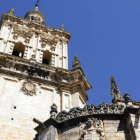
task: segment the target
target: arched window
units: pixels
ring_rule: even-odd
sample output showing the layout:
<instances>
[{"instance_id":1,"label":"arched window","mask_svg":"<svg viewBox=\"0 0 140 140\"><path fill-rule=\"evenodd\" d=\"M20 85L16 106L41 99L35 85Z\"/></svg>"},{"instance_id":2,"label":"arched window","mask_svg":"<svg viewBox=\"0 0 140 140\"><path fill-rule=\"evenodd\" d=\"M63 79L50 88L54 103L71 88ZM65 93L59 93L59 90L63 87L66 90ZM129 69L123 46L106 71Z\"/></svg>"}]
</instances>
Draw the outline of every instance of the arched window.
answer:
<instances>
[{"instance_id":1,"label":"arched window","mask_svg":"<svg viewBox=\"0 0 140 140\"><path fill-rule=\"evenodd\" d=\"M43 55L42 63L49 65L50 64L51 54L49 51L45 51L44 50Z\"/></svg>"},{"instance_id":2,"label":"arched window","mask_svg":"<svg viewBox=\"0 0 140 140\"><path fill-rule=\"evenodd\" d=\"M23 57L25 49L25 46L24 45L20 43L16 43L14 47L12 55L20 57L24 58Z\"/></svg>"}]
</instances>

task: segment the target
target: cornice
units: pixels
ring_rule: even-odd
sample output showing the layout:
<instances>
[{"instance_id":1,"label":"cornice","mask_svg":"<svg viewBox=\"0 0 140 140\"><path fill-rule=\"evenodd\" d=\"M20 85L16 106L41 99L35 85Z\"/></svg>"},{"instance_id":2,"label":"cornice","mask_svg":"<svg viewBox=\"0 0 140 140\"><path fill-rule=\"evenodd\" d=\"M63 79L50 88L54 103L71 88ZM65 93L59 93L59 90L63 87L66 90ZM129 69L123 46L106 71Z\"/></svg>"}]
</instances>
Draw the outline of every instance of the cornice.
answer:
<instances>
[{"instance_id":1,"label":"cornice","mask_svg":"<svg viewBox=\"0 0 140 140\"><path fill-rule=\"evenodd\" d=\"M9 23L13 24L11 23L22 25L23 27L23 24L25 29L25 27L27 28L28 26L28 29L37 31L38 32L42 33L46 33L50 32L51 36L55 36L55 38L56 38L67 41L68 42L71 37L71 34L65 31L59 30L48 26L42 25L34 22L30 22L32 21L26 19L20 18L19 17L4 13L2 16L1 20L1 24L2 23L9 20L10 21ZM62 37L65 36L65 38Z\"/></svg>"}]
</instances>

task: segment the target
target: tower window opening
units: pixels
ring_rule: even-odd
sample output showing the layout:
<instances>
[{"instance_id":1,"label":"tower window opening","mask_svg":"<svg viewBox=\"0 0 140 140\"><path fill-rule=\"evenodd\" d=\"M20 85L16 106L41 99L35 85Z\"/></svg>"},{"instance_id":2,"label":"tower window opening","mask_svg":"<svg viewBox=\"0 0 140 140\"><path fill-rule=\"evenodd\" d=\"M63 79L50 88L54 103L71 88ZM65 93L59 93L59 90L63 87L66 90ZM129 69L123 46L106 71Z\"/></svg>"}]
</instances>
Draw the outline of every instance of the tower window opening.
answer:
<instances>
[{"instance_id":1,"label":"tower window opening","mask_svg":"<svg viewBox=\"0 0 140 140\"><path fill-rule=\"evenodd\" d=\"M49 66L49 61L45 59L44 58L42 62L45 64L48 64Z\"/></svg>"},{"instance_id":2,"label":"tower window opening","mask_svg":"<svg viewBox=\"0 0 140 140\"><path fill-rule=\"evenodd\" d=\"M12 55L19 57L22 57L23 58L25 47L25 46L20 43L16 43L18 44L15 44Z\"/></svg>"},{"instance_id":3,"label":"tower window opening","mask_svg":"<svg viewBox=\"0 0 140 140\"><path fill-rule=\"evenodd\" d=\"M34 21L34 16L31 16L31 20Z\"/></svg>"},{"instance_id":4,"label":"tower window opening","mask_svg":"<svg viewBox=\"0 0 140 140\"><path fill-rule=\"evenodd\" d=\"M43 56L42 63L49 65L50 64L51 54L49 51L45 51L44 53L43 51Z\"/></svg>"}]
</instances>

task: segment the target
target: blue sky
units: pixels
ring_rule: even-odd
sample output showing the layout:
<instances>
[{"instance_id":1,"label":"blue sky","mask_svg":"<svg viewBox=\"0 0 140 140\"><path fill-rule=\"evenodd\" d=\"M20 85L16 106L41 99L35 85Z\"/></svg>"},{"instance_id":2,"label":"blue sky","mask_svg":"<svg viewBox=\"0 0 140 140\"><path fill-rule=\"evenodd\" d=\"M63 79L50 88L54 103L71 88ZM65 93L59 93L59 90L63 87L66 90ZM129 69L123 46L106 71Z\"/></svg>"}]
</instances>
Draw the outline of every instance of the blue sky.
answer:
<instances>
[{"instance_id":1,"label":"blue sky","mask_svg":"<svg viewBox=\"0 0 140 140\"><path fill-rule=\"evenodd\" d=\"M110 77L113 75L123 96L125 92L130 93L132 100L140 101L140 0L68 0L40 0L40 5L39 10L44 14L46 21L46 25L59 29L62 23L66 28L66 30L72 34L69 46L69 69L73 68L72 67L72 63L75 54L77 54L87 78L93 88L88 92L89 98L88 104L93 104L97 105L103 102L111 103L112 97L110 94ZM35 6L36 0L5 0L1 2L0 11L0 17L3 13L7 13L11 8L15 8L15 16L23 17L29 10L33 10Z\"/></svg>"}]
</instances>

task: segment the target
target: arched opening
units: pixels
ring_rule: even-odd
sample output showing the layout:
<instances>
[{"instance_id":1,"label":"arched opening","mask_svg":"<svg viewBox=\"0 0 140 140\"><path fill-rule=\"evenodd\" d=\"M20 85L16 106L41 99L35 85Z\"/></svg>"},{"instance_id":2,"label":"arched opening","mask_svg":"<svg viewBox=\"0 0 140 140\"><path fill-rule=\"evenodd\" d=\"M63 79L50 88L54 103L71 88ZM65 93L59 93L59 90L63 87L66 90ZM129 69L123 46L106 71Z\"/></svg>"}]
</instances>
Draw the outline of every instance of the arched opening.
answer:
<instances>
[{"instance_id":1,"label":"arched opening","mask_svg":"<svg viewBox=\"0 0 140 140\"><path fill-rule=\"evenodd\" d=\"M51 54L49 51L45 51L44 50L43 55L42 63L49 65L50 64Z\"/></svg>"},{"instance_id":2,"label":"arched opening","mask_svg":"<svg viewBox=\"0 0 140 140\"><path fill-rule=\"evenodd\" d=\"M12 55L20 57L24 58L23 57L25 49L25 46L23 44L19 43L18 43L16 44L15 44Z\"/></svg>"},{"instance_id":3,"label":"arched opening","mask_svg":"<svg viewBox=\"0 0 140 140\"><path fill-rule=\"evenodd\" d=\"M31 16L31 20L34 21L34 16Z\"/></svg>"}]
</instances>

